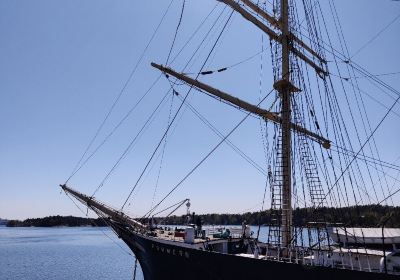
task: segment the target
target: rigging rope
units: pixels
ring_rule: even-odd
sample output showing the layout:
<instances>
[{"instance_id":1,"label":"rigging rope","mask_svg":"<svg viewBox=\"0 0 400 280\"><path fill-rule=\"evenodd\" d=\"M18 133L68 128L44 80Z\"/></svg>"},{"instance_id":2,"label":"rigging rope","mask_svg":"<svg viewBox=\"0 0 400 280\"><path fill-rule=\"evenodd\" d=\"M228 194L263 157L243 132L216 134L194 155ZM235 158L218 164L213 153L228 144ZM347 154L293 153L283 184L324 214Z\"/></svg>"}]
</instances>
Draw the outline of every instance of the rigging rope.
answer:
<instances>
[{"instance_id":1,"label":"rigging rope","mask_svg":"<svg viewBox=\"0 0 400 280\"><path fill-rule=\"evenodd\" d=\"M383 73L377 74L372 74L368 76L366 75L357 76L353 77L343 77L336 74L330 73L328 74L338 77L347 81L351 79L355 79L368 78L372 76L372 77L376 77L387 76L396 75L400 74L400 71L396 72ZM342 62L345 63L349 63L347 62Z\"/></svg>"},{"instance_id":2,"label":"rigging rope","mask_svg":"<svg viewBox=\"0 0 400 280\"><path fill-rule=\"evenodd\" d=\"M363 155L362 158L356 157L359 159L361 159L367 162L374 163L379 162L377 163L384 164L384 167L395 170L400 171L400 166L384 161L374 158L369 156ZM341 150L330 149L333 151L337 151L336 152L345 154L349 155L353 155L357 153L356 152L348 150L344 148L337 146L336 145L332 143L333 148L334 147L336 147Z\"/></svg>"},{"instance_id":3,"label":"rigging rope","mask_svg":"<svg viewBox=\"0 0 400 280\"><path fill-rule=\"evenodd\" d=\"M158 171L156 182L153 194L153 196L150 209L153 205L158 187L159 180L160 178L163 161L166 147L167 143L167 135L165 138L161 156L160 165ZM169 60L173 49L182 20L185 6L185 0L182 1L182 6L180 15L179 20L177 25L172 43L168 54L167 59L165 64L168 65ZM173 98L175 94L173 93L171 100L171 103L168 118L168 126L171 118L172 109L173 105Z\"/></svg>"},{"instance_id":4,"label":"rigging rope","mask_svg":"<svg viewBox=\"0 0 400 280\"><path fill-rule=\"evenodd\" d=\"M330 0L329 5L333 19L334 19L334 23L342 52L348 57L349 53L345 39L343 35L339 18L336 12L335 5ZM347 106L351 119L357 140L361 147L362 142L359 130L361 129L356 124L356 119L352 109L355 106L351 103L349 95L345 87L343 82L341 82L342 89L344 93L345 99ZM356 99L356 103L362 124L362 128L367 136L368 134L365 124L364 117L361 111L358 99L356 95L356 87L352 87L352 90ZM373 183L372 175L368 165L366 165L368 177L374 193L376 201L378 198L378 194L375 187ZM366 183L363 176L361 176L361 170L357 161L355 166L356 170L350 172L358 172L361 182L362 186L366 187ZM350 139L348 131L345 125L344 127L347 139ZM352 182L351 184L353 191L354 200L357 201L356 197L354 193L354 188ZM360 188L357 180L354 180L356 186L359 191ZM335 64L338 71L340 71L337 61L335 57ZM348 74L352 76L351 68L347 67ZM373 154L370 142L368 142L368 146L370 150ZM353 150L351 142L349 140L349 145L351 150ZM367 121L369 125L368 116L366 114ZM361 151L364 156L365 151L361 150ZM329 42L331 37L328 34ZM348 159L346 156L346 162ZM333 44L330 42L331 45Z\"/></svg>"},{"instance_id":5,"label":"rigging rope","mask_svg":"<svg viewBox=\"0 0 400 280\"><path fill-rule=\"evenodd\" d=\"M347 64L351 64L356 68L354 69L367 77L372 79L378 83L383 87L384 87L397 95L400 95L400 92L395 89L381 80L377 78L372 74L368 72L368 71L358 64L353 60L348 59L348 57L333 47L332 42L328 43L321 39L318 40L323 44L319 46L325 51L329 53L342 62L346 63ZM311 41L313 43L317 43L314 38L312 38L299 31L298 31L300 35ZM320 5L318 5L321 14L322 16L322 11ZM327 30L326 24L324 20L325 29ZM301 28L305 29L302 25ZM329 38L329 33L327 33L327 34Z\"/></svg>"},{"instance_id":6,"label":"rigging rope","mask_svg":"<svg viewBox=\"0 0 400 280\"><path fill-rule=\"evenodd\" d=\"M389 114L393 107L397 104L400 99L400 97L398 97L391 107L389 109L387 112L380 121L372 132L372 134L368 137L364 143L360 148L358 152L353 156L353 158L339 177L333 185L329 188L328 192L329 193L325 195L324 200L326 197L336 185L341 177L343 176L345 171L347 171L347 170L357 157L358 155L369 141L373 136L377 130Z\"/></svg>"},{"instance_id":7,"label":"rigging rope","mask_svg":"<svg viewBox=\"0 0 400 280\"><path fill-rule=\"evenodd\" d=\"M226 142L231 148L250 164L263 175L265 176L267 175L264 169L247 155L238 147L228 139L227 138ZM187 101L186 100L185 104L193 113L221 139L223 138L223 134L214 126L202 115ZM179 94L178 96L182 101L182 99Z\"/></svg>"},{"instance_id":8,"label":"rigging rope","mask_svg":"<svg viewBox=\"0 0 400 280\"><path fill-rule=\"evenodd\" d=\"M133 275L133 280L137 279L136 278L137 272L137 268L138 260L135 256L134 270Z\"/></svg>"},{"instance_id":9,"label":"rigging rope","mask_svg":"<svg viewBox=\"0 0 400 280\"><path fill-rule=\"evenodd\" d=\"M325 50L327 50L327 51L332 53L335 57L339 56L333 51L329 51L329 49L327 49L324 47ZM314 40L315 42L315 40L309 37L308 37L311 41ZM328 44L322 41L325 45L329 45ZM335 50L338 54L339 52ZM330 105L328 102L329 106L330 106ZM329 32L328 35L329 37ZM333 49L332 46L331 48ZM335 130L334 131L335 133Z\"/></svg>"},{"instance_id":10,"label":"rigging rope","mask_svg":"<svg viewBox=\"0 0 400 280\"><path fill-rule=\"evenodd\" d=\"M201 159L189 172L189 173L182 178L171 190L171 191L164 196L162 200L153 207L153 211L171 195L183 182L193 174L195 170L203 164L226 140L229 136L233 134L240 125L249 117L251 113L249 111L244 118L236 125L234 127L229 133L225 135L223 139L219 141L217 145L213 147L210 152L206 154L206 156ZM274 88L256 105L259 106L273 91L274 93Z\"/></svg>"},{"instance_id":11,"label":"rigging rope","mask_svg":"<svg viewBox=\"0 0 400 280\"><path fill-rule=\"evenodd\" d=\"M334 48L333 48L332 44L328 44L328 43L322 40L320 41L326 46L320 46L322 47L324 51L326 51L342 62L344 63L353 65L355 70L363 75L367 78L369 78L390 91L397 95L400 95L400 92L389 85L383 81L373 74L372 74L367 70L353 60L350 61L344 54ZM303 36L313 42L314 42L313 39L303 33L299 33Z\"/></svg>"},{"instance_id":12,"label":"rigging rope","mask_svg":"<svg viewBox=\"0 0 400 280\"><path fill-rule=\"evenodd\" d=\"M94 150L85 160L75 171L70 178L73 176L88 162L98 151L107 141L127 119L133 112L135 109L142 101L153 88L155 85L159 80L162 75L161 73L149 88L138 101L128 112L120 121L114 128L104 139ZM204 24L206 21L214 11L215 9L218 5L218 2L207 16L200 24L189 39L188 39L184 45L180 50L177 55L173 58L172 62L176 60L178 56L189 43L197 33Z\"/></svg>"},{"instance_id":13,"label":"rigging rope","mask_svg":"<svg viewBox=\"0 0 400 280\"><path fill-rule=\"evenodd\" d=\"M102 233L116 245L125 253L128 255L133 256L130 252L125 249L118 243L107 234L106 233L94 220L90 221L99 228ZM68 198L69 198L82 214L84 214L88 219L89 217L87 212L85 213L81 208L69 195L65 190L64 192ZM110 223L95 211L91 208L98 216L100 218L107 224L109 224ZM110 228L114 231L112 227ZM118 236L118 235L116 232L115 234Z\"/></svg>"},{"instance_id":14,"label":"rigging rope","mask_svg":"<svg viewBox=\"0 0 400 280\"><path fill-rule=\"evenodd\" d=\"M99 150L111 137L118 129L128 118L134 111L136 108L153 88L157 83L162 76L161 73L158 77L149 88L134 105L122 118L114 128L92 152L72 174L70 178L72 177L84 167L85 165Z\"/></svg>"},{"instance_id":15,"label":"rigging rope","mask_svg":"<svg viewBox=\"0 0 400 280\"><path fill-rule=\"evenodd\" d=\"M92 195L92 197L97 193L99 189L103 186L106 181L114 171L116 168L129 152L138 139L142 134L142 132L146 129L148 125L152 120L154 116L164 102L170 91L168 91L164 96L162 100L161 100L153 111L147 119L143 126L141 128L135 136L131 141L117 161L103 179Z\"/></svg>"},{"instance_id":16,"label":"rigging rope","mask_svg":"<svg viewBox=\"0 0 400 280\"><path fill-rule=\"evenodd\" d=\"M123 204L121 208L121 212L122 211L138 184L146 170L164 139L168 133L171 127L179 113L185 101L189 95L193 87L190 87L179 107L176 112L170 123L160 140L151 156L139 177L135 184L132 188L127 198ZM214 44L204 62L201 68L201 71L205 66L217 44L230 20L232 16L234 11L233 10L230 14L228 19L222 29Z\"/></svg>"},{"instance_id":17,"label":"rigging rope","mask_svg":"<svg viewBox=\"0 0 400 280\"><path fill-rule=\"evenodd\" d=\"M160 165L158 171L156 182L154 190L153 195L151 206L150 209L153 206L156 194L158 187L162 167L164 159L165 151L167 143L167 135L164 140L164 144L162 149L161 156ZM174 97L176 94L174 90L172 96L171 101L170 108L169 112L167 125L169 125L171 118L173 105Z\"/></svg>"},{"instance_id":18,"label":"rigging rope","mask_svg":"<svg viewBox=\"0 0 400 280\"><path fill-rule=\"evenodd\" d=\"M217 3L212 10L200 24L195 31L192 36L188 39L184 45L172 61L176 60L178 56L189 43L193 38L195 34L199 31L206 21L214 11L218 5L218 3ZM205 37L200 44L189 61L188 63L192 60L194 56L198 51L203 43L210 33L211 29L207 32L207 33ZM85 162L86 163L97 151L106 141L110 135L105 138L104 140ZM112 173L113 169L115 169L124 156L125 152L124 153L121 157L117 162L110 172L110 174ZM218 17L216 21L212 24L212 28L214 27L218 20L224 12L226 8L224 8ZM163 74L160 74L157 79L144 95L146 95L152 88L158 80L162 75ZM114 132L123 121L125 119L124 117L121 121L113 131ZM95 192L97 192L102 186L102 184L100 184L98 188ZM132 111L131 109L126 116L127 117ZM146 126L147 120L144 126ZM186 64L185 69L187 66ZM164 98L166 97L165 95Z\"/></svg>"},{"instance_id":19,"label":"rigging rope","mask_svg":"<svg viewBox=\"0 0 400 280\"><path fill-rule=\"evenodd\" d=\"M233 64L229 66L219 68L215 70L208 70L197 73L181 73L184 75L199 75L197 74L204 75L208 75L210 74L223 72L229 69L240 65L249 61L263 53L263 51L260 51L244 59Z\"/></svg>"},{"instance_id":20,"label":"rigging rope","mask_svg":"<svg viewBox=\"0 0 400 280\"><path fill-rule=\"evenodd\" d=\"M399 14L391 21L379 31L368 41L357 50L350 58L351 59L355 57L358 54L370 44L375 40L385 31L400 18L400 14Z\"/></svg>"},{"instance_id":21,"label":"rigging rope","mask_svg":"<svg viewBox=\"0 0 400 280\"><path fill-rule=\"evenodd\" d=\"M165 218L169 216L184 204L189 199L185 199L183 200L178 202L168 207L153 214L153 217L157 215L170 209L179 205L179 207L177 208L172 212L165 217ZM149 217L154 212L155 208L154 211L152 208L153 211L150 211L143 215L142 219Z\"/></svg>"},{"instance_id":22,"label":"rigging rope","mask_svg":"<svg viewBox=\"0 0 400 280\"><path fill-rule=\"evenodd\" d=\"M368 116L368 114L359 88L358 81L355 82L355 87L353 87L353 92L358 93L358 97L356 94L357 106L360 113L363 127L366 134L371 133L372 129ZM370 143L368 144L370 152L374 157L375 152L379 160L380 158L380 154L376 142L374 138L372 138ZM383 195L386 195L383 187L383 183L386 183L386 189L389 193L389 187L386 176L384 176L384 182L381 181L378 173L377 173L379 180L379 185ZM340 32L343 39L345 48L347 56L350 56L349 51L347 47L346 41L344 39L342 28L339 21ZM356 76L354 68L350 65L350 70L354 78ZM332 2L332 5L337 18L339 17L336 10L335 3ZM371 182L372 180L372 176L370 173L368 165L366 165ZM367 127L364 122L364 118L362 114L361 110L362 108L366 121ZM378 166L375 164L374 168L378 171ZM361 109L358 100L360 98L361 104ZM380 164L380 166L383 171L383 166ZM392 204L394 204L393 201L392 199Z\"/></svg>"},{"instance_id":23,"label":"rigging rope","mask_svg":"<svg viewBox=\"0 0 400 280\"><path fill-rule=\"evenodd\" d=\"M122 95L125 91L129 83L135 74L137 69L144 57L149 47L158 31L164 20L174 0L171 0L164 13L160 21L154 31L151 37L146 46L127 79L117 96L102 122L98 128L95 134L89 143L81 157L76 164L73 169L70 176L66 181L65 184L76 174L78 168L81 163L101 131L120 99Z\"/></svg>"},{"instance_id":24,"label":"rigging rope","mask_svg":"<svg viewBox=\"0 0 400 280\"><path fill-rule=\"evenodd\" d=\"M173 40L167 57L166 64L167 65L168 65L169 59L172 52L173 48L174 47L178 32L182 21L185 5L186 0L183 0L182 2L182 6L180 15L179 19L175 32Z\"/></svg>"}]
</instances>

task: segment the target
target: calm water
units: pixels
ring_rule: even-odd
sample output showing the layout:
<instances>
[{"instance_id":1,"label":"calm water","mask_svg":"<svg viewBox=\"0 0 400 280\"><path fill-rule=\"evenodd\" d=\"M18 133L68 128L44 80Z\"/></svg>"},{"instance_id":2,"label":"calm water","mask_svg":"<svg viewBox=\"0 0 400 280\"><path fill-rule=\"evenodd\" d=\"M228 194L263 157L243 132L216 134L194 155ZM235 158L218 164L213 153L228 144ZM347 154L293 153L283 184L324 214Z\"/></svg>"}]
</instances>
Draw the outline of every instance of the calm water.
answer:
<instances>
[{"instance_id":1,"label":"calm water","mask_svg":"<svg viewBox=\"0 0 400 280\"><path fill-rule=\"evenodd\" d=\"M128 254L130 249L107 228L24 228L8 228L0 225L0 279L24 279L28 280L39 279L97 279L133 279L134 256ZM139 265L136 279L143 279ZM114 242L104 235L105 232Z\"/></svg>"},{"instance_id":2,"label":"calm water","mask_svg":"<svg viewBox=\"0 0 400 280\"><path fill-rule=\"evenodd\" d=\"M15 279L31 280L36 279L86 279L90 280L109 279L133 279L134 256L128 254L129 249L109 228L93 228L89 227L73 228L8 228L0 225L0 280ZM136 279L143 279L142 273L138 265ZM261 235L265 235L265 228L261 229ZM252 231L256 232L257 228L252 226Z\"/></svg>"},{"instance_id":3,"label":"calm water","mask_svg":"<svg viewBox=\"0 0 400 280\"><path fill-rule=\"evenodd\" d=\"M133 279L133 269L135 258L131 255L128 247L108 228L93 228L89 227L73 228L8 228L0 225L0 280L17 279L31 280L36 279L86 279L90 280L109 279ZM260 240L265 241L267 234L267 227L262 227L260 233ZM142 280L143 276L139 265L135 279ZM256 234L258 227L251 227L252 231Z\"/></svg>"}]
</instances>

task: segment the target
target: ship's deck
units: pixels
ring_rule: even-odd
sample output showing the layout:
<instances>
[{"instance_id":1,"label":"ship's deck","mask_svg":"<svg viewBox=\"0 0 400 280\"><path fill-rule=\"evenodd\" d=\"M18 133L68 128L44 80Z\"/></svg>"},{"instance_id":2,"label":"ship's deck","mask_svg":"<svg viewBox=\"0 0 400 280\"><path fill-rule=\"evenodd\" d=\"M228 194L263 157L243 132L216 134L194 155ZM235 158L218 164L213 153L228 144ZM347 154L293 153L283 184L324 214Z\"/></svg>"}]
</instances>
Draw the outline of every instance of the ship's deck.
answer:
<instances>
[{"instance_id":1,"label":"ship's deck","mask_svg":"<svg viewBox=\"0 0 400 280\"><path fill-rule=\"evenodd\" d=\"M270 260L284 262L291 262L300 263L304 265L336 267L344 269L377 272L382 271L381 262L381 258L389 253L374 249L348 248L338 247L332 246L328 248L316 250L308 248L297 247L293 248L290 259L285 259L280 256L278 247L264 243L258 242L251 238L246 243L252 242L253 250L249 245L245 251L228 252L227 242L239 242L242 238L241 233L241 228L233 229L228 238L220 236L227 228L216 228L207 229L201 237L197 236L191 242L187 242L184 231L169 227L164 228L157 228L152 231L152 237L156 239L168 242L175 242L181 244L181 246L197 249L206 249L210 245L214 245L211 250L222 253L230 253L240 257L252 258ZM390 273L394 274L398 274L392 267ZM259 253L255 254L254 249L256 246Z\"/></svg>"},{"instance_id":2,"label":"ship's deck","mask_svg":"<svg viewBox=\"0 0 400 280\"><path fill-rule=\"evenodd\" d=\"M227 239L227 237L217 237L217 235L222 235L223 231L227 229L230 231L229 237L232 241L232 239L237 239L241 238L241 234L242 232L241 228L235 227L228 227L230 228L205 228L203 236L196 236L190 244L198 244L206 242L210 243L214 243L218 241L222 241ZM176 231L175 228L169 227L163 228L158 228L153 231L154 237L162 240L169 241L185 243L184 231Z\"/></svg>"}]
</instances>

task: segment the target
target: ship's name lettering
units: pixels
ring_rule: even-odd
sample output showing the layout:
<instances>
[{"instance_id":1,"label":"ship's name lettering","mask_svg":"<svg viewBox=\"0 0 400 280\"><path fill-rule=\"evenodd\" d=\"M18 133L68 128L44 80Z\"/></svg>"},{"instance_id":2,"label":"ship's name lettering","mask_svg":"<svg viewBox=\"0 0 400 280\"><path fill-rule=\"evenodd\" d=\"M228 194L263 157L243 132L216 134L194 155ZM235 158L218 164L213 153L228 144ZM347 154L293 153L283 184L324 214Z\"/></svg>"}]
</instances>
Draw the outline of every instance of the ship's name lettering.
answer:
<instances>
[{"instance_id":1,"label":"ship's name lettering","mask_svg":"<svg viewBox=\"0 0 400 280\"><path fill-rule=\"evenodd\" d=\"M152 249L158 251L156 252L160 252L168 254L175 255L187 258L191 257L190 256L189 252L182 250L180 250L172 249L157 245L153 244L151 246Z\"/></svg>"}]
</instances>

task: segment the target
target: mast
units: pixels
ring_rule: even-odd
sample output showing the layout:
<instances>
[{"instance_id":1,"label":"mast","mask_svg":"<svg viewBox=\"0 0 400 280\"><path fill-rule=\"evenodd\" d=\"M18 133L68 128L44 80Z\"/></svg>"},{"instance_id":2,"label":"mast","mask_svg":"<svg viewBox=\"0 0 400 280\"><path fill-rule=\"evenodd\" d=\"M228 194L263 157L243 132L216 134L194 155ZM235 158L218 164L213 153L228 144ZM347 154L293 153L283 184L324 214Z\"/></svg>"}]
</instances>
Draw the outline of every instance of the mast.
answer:
<instances>
[{"instance_id":1,"label":"mast","mask_svg":"<svg viewBox=\"0 0 400 280\"><path fill-rule=\"evenodd\" d=\"M274 83L274 89L277 90L281 99L281 116L262 109L198 81L190 78L171 69L158 64L152 63L152 66L189 84L203 90L228 102L270 121L281 124L281 144L278 148L280 155L281 162L279 167L280 195L280 205L281 213L279 229L280 233L280 244L284 250L282 252L285 258L289 256L289 247L292 240L292 192L291 139L291 129L306 135L315 141L321 144L325 149L330 149L330 141L306 129L291 122L291 93L301 91L292 84L290 75L291 71L290 62L290 56L291 54L313 68L320 77L324 77L328 73L323 69L327 62L320 55L309 46L290 31L289 18L289 0L280 0L280 20L276 19L266 13L250 0L242 0L243 4L255 13L270 23L272 27L278 30L278 33L274 30L267 26L254 15L246 10L238 1L232 0L217 0L229 6L240 14L247 20L267 34L271 40L282 45L281 55L282 59L281 72L281 78Z\"/></svg>"},{"instance_id":2,"label":"mast","mask_svg":"<svg viewBox=\"0 0 400 280\"><path fill-rule=\"evenodd\" d=\"M288 0L281 0L281 18L282 44L282 65L281 78L279 90L280 97L282 101L282 127L281 131L282 141L281 151L282 157L282 204L281 229L282 245L284 249L284 255L288 254L290 242L292 237L292 215L291 192L292 189L291 184L291 132L290 126L291 120L291 109L290 74L290 68L289 31L289 13Z\"/></svg>"}]
</instances>

